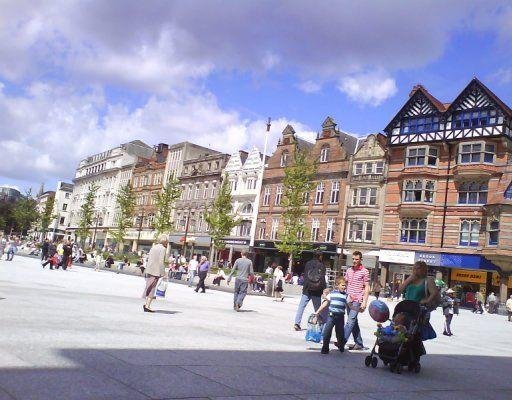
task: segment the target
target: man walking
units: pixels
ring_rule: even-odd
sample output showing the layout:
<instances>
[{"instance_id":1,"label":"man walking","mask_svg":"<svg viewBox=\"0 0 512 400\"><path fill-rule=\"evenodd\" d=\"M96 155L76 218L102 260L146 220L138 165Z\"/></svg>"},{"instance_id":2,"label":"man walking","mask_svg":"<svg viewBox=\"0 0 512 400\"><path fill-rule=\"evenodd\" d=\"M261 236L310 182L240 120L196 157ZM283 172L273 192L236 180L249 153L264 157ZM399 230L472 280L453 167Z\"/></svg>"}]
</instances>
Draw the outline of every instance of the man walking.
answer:
<instances>
[{"instance_id":1,"label":"man walking","mask_svg":"<svg viewBox=\"0 0 512 400\"><path fill-rule=\"evenodd\" d=\"M188 286L191 287L193 283L194 278L197 272L198 263L197 259L197 255L194 255L191 259L188 264L188 268L187 272L188 278Z\"/></svg>"},{"instance_id":2,"label":"man walking","mask_svg":"<svg viewBox=\"0 0 512 400\"><path fill-rule=\"evenodd\" d=\"M301 320L305 309L310 300L313 302L315 313L321 305L321 296L323 291L326 287L326 279L325 281L326 270L325 266L322 262L322 253L319 251L315 251L314 258L306 263L304 273L304 280L302 294L301 298L295 318L294 328L297 332L301 330Z\"/></svg>"},{"instance_id":3,"label":"man walking","mask_svg":"<svg viewBox=\"0 0 512 400\"><path fill-rule=\"evenodd\" d=\"M47 239L45 239L42 245L41 250L41 261L45 261L48 259L49 245L49 240Z\"/></svg>"},{"instance_id":4,"label":"man walking","mask_svg":"<svg viewBox=\"0 0 512 400\"><path fill-rule=\"evenodd\" d=\"M234 296L234 300L233 307L235 311L239 311L242 306L245 297L247 293L248 285L248 277L254 275L253 265L251 260L247 258L247 254L246 250L241 252L241 257L236 260L227 279L227 283L229 284L234 273L238 271L235 281Z\"/></svg>"},{"instance_id":5,"label":"man walking","mask_svg":"<svg viewBox=\"0 0 512 400\"><path fill-rule=\"evenodd\" d=\"M198 271L199 281L196 287L195 292L199 292L199 289L201 289L201 293L205 293L205 280L208 275L210 267L209 261L208 261L206 256L202 256L198 267Z\"/></svg>"},{"instance_id":6,"label":"man walking","mask_svg":"<svg viewBox=\"0 0 512 400\"><path fill-rule=\"evenodd\" d=\"M347 321L345 325L345 342L347 342L352 333L355 344L349 345L349 349L354 350L364 350L364 347L358 322L358 314L363 312L366 308L370 290L369 277L369 272L362 264L362 253L356 250L352 256L353 266L346 270L345 277L347 284L347 293L349 300L347 304Z\"/></svg>"}]
</instances>

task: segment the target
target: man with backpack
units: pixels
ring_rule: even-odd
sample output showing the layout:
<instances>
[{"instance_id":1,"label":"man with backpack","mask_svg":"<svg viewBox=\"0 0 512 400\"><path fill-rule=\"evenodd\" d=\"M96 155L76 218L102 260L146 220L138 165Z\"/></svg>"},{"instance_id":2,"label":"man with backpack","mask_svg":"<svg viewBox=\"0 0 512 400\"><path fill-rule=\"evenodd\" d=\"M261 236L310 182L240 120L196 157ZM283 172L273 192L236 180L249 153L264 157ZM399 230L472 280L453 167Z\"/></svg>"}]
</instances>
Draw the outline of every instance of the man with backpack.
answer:
<instances>
[{"instance_id":1,"label":"man with backpack","mask_svg":"<svg viewBox=\"0 0 512 400\"><path fill-rule=\"evenodd\" d=\"M317 311L321 303L321 296L323 291L326 287L326 282L325 280L326 270L325 266L322 262L322 253L319 251L315 251L314 258L306 263L304 271L304 279L302 295L295 318L294 330L301 331L301 320L305 309L310 300L312 301L315 312Z\"/></svg>"}]
</instances>

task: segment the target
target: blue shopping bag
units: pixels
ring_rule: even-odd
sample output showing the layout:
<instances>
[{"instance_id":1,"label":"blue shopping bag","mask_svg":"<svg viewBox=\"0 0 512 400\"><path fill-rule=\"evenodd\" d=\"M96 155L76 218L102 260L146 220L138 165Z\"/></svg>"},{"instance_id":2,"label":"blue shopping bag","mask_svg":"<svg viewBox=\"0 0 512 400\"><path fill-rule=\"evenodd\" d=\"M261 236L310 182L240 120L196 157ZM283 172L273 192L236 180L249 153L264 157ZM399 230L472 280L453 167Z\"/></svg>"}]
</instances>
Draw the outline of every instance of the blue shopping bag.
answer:
<instances>
[{"instance_id":1,"label":"blue shopping bag","mask_svg":"<svg viewBox=\"0 0 512 400\"><path fill-rule=\"evenodd\" d=\"M305 338L306 340L311 342L320 343L322 340L322 328L317 316L315 314L311 314L308 320L308 329L307 329Z\"/></svg>"}]
</instances>

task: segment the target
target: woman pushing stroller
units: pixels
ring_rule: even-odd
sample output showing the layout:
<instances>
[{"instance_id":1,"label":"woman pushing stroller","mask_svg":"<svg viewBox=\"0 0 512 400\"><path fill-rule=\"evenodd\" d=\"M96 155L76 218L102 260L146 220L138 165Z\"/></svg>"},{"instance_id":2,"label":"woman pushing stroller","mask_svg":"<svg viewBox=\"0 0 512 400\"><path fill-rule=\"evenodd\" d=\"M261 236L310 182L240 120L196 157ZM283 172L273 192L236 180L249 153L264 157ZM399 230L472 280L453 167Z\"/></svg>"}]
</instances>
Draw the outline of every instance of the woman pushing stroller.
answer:
<instances>
[{"instance_id":1,"label":"woman pushing stroller","mask_svg":"<svg viewBox=\"0 0 512 400\"><path fill-rule=\"evenodd\" d=\"M404 294L405 300L415 301L428 307L429 307L436 303L440 295L437 287L433 278L427 276L428 269L427 264L423 261L417 261L413 267L412 273L402 284L399 288L399 292Z\"/></svg>"}]
</instances>

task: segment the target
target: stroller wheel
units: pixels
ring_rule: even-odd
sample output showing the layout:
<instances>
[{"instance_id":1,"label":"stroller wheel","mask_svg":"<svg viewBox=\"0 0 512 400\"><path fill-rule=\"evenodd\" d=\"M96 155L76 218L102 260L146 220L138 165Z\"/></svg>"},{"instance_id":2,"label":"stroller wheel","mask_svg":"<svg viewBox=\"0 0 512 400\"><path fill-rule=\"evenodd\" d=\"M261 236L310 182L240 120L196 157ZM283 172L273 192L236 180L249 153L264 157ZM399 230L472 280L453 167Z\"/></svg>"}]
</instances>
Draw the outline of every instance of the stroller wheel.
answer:
<instances>
[{"instance_id":1,"label":"stroller wheel","mask_svg":"<svg viewBox=\"0 0 512 400\"><path fill-rule=\"evenodd\" d=\"M414 372L417 373L419 373L421 370L421 364L419 363L417 363L414 368Z\"/></svg>"},{"instance_id":2,"label":"stroller wheel","mask_svg":"<svg viewBox=\"0 0 512 400\"><path fill-rule=\"evenodd\" d=\"M372 358L371 356L367 356L366 358L365 356L365 366L368 367L370 366L372 362Z\"/></svg>"},{"instance_id":3,"label":"stroller wheel","mask_svg":"<svg viewBox=\"0 0 512 400\"><path fill-rule=\"evenodd\" d=\"M371 361L371 364L372 368L376 368L378 363L378 359L375 357L373 357Z\"/></svg>"},{"instance_id":4,"label":"stroller wheel","mask_svg":"<svg viewBox=\"0 0 512 400\"><path fill-rule=\"evenodd\" d=\"M384 360L383 362L385 366L388 366L389 362Z\"/></svg>"}]
</instances>

